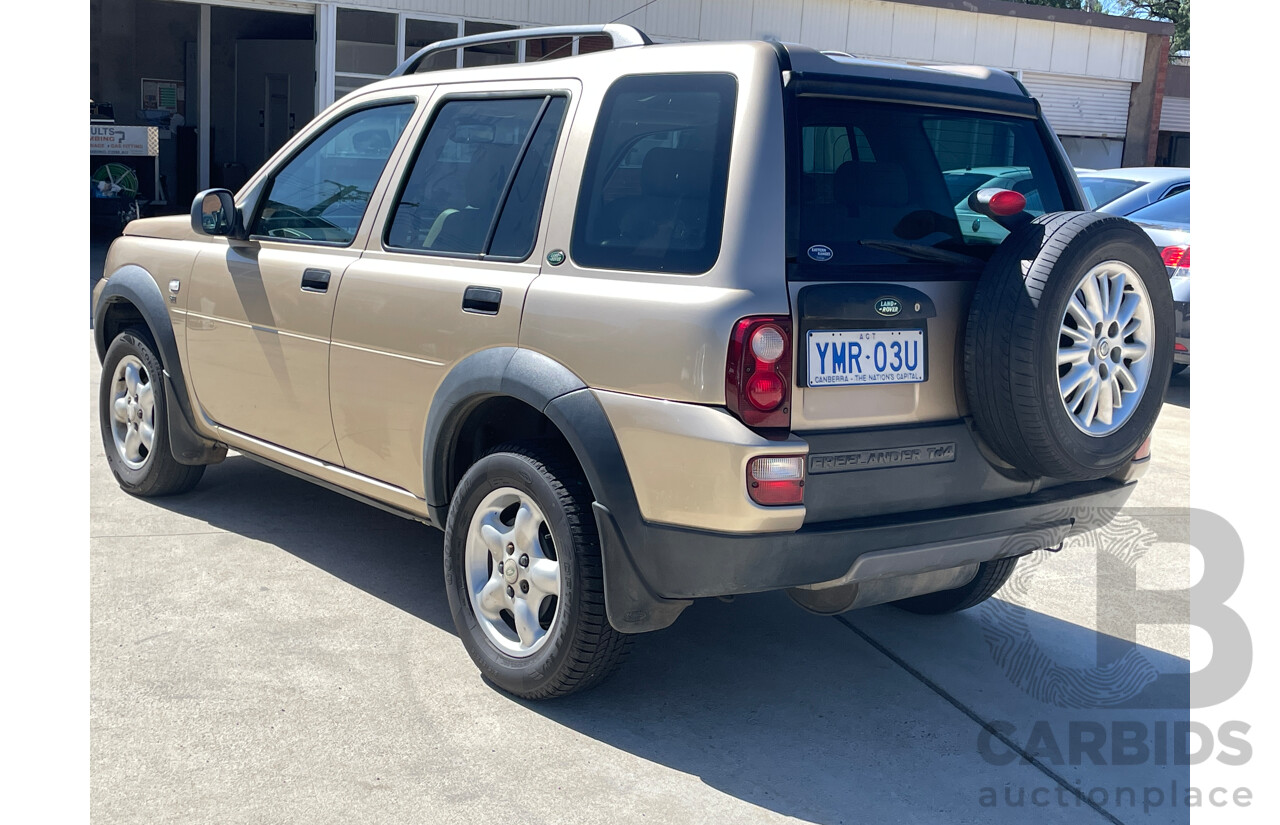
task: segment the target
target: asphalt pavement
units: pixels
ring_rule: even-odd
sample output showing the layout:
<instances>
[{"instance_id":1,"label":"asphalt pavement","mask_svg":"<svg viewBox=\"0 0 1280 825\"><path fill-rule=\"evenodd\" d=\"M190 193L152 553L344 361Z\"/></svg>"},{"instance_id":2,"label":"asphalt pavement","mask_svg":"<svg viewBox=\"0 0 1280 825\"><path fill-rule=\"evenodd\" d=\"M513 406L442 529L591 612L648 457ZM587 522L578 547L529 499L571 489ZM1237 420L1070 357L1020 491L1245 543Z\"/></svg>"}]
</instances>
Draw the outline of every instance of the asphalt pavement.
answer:
<instances>
[{"instance_id":1,"label":"asphalt pavement","mask_svg":"<svg viewBox=\"0 0 1280 825\"><path fill-rule=\"evenodd\" d=\"M1061 552L1032 554L998 598L961 615L923 618L885 606L828 618L807 614L779 593L697 602L669 630L637 637L629 660L612 680L585 694L540 704L513 699L482 679L454 633L442 582L440 533L234 455L208 471L192 494L147 501L120 492L105 463L95 407L99 370L90 345L91 815L95 823L250 823L947 822L1186 822L1187 766L1172 764L1166 741L1186 718L1190 640L1186 627L1140 624L1133 588L1182 591L1191 579L1188 551L1190 372L1175 380L1156 432L1151 472L1107 531L1069 540Z\"/></svg>"}]
</instances>

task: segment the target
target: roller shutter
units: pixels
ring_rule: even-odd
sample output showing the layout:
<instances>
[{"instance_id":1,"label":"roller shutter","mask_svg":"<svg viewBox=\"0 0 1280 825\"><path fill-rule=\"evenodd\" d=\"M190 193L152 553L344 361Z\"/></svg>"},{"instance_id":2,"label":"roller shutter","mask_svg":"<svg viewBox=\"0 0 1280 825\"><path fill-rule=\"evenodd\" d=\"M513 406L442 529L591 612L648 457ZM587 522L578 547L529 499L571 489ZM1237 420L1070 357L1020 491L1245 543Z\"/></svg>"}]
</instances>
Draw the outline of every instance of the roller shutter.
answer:
<instances>
[{"instance_id":1,"label":"roller shutter","mask_svg":"<svg viewBox=\"0 0 1280 825\"><path fill-rule=\"evenodd\" d=\"M1125 138L1132 83L1125 81L1024 72L1021 79L1032 95L1040 101L1047 119L1056 134L1067 135Z\"/></svg>"},{"instance_id":2,"label":"roller shutter","mask_svg":"<svg viewBox=\"0 0 1280 825\"><path fill-rule=\"evenodd\" d=\"M1190 103L1189 98L1165 97L1162 104L1160 123L1159 127L1160 131L1191 132Z\"/></svg>"}]
</instances>

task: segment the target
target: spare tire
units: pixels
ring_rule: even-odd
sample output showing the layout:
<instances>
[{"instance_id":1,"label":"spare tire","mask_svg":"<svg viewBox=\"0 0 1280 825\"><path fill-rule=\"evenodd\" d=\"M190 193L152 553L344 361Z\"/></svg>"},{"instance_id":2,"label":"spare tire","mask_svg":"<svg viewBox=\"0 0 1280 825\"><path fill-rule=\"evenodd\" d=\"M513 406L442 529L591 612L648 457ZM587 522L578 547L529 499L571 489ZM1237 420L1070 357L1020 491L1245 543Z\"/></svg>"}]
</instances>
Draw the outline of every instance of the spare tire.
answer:
<instances>
[{"instance_id":1,"label":"spare tire","mask_svg":"<svg viewBox=\"0 0 1280 825\"><path fill-rule=\"evenodd\" d=\"M1048 213L1013 231L992 255L977 285L966 324L964 348L964 376L970 411L982 440L1005 462L1033 476L1085 481L1109 475L1128 463L1155 426L1171 372L1174 341L1174 313L1167 271L1154 244L1140 227L1124 218L1095 212Z\"/></svg>"}]
</instances>

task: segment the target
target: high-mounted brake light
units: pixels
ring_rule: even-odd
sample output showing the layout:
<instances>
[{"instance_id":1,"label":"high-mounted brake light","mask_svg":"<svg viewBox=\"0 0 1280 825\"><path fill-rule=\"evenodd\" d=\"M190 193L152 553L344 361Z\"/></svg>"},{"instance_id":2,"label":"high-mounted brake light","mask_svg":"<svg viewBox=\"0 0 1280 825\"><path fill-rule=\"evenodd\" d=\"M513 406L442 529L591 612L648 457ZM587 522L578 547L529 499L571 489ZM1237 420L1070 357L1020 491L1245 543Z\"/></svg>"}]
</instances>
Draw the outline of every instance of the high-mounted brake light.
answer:
<instances>
[{"instance_id":1,"label":"high-mounted brake light","mask_svg":"<svg viewBox=\"0 0 1280 825\"><path fill-rule=\"evenodd\" d=\"M749 495L756 503L767 506L786 505L795 505L803 503L804 473L805 475L804 456L762 456L751 459L748 464L746 482Z\"/></svg>"},{"instance_id":2,"label":"high-mounted brake light","mask_svg":"<svg viewBox=\"0 0 1280 825\"><path fill-rule=\"evenodd\" d=\"M1170 269L1190 269L1190 245L1177 245L1164 248L1161 254L1163 260L1166 266Z\"/></svg>"},{"instance_id":3,"label":"high-mounted brake light","mask_svg":"<svg viewBox=\"0 0 1280 825\"><path fill-rule=\"evenodd\" d=\"M748 426L760 428L789 428L792 379L790 318L783 316L752 316L738 320L731 337L726 365L726 401L728 408Z\"/></svg>"},{"instance_id":4,"label":"high-mounted brake light","mask_svg":"<svg viewBox=\"0 0 1280 825\"><path fill-rule=\"evenodd\" d=\"M1026 198L1021 194L1015 191L996 188L985 188L973 192L969 198L969 206L976 212L993 217L1008 217L1022 213L1026 206Z\"/></svg>"}]
</instances>

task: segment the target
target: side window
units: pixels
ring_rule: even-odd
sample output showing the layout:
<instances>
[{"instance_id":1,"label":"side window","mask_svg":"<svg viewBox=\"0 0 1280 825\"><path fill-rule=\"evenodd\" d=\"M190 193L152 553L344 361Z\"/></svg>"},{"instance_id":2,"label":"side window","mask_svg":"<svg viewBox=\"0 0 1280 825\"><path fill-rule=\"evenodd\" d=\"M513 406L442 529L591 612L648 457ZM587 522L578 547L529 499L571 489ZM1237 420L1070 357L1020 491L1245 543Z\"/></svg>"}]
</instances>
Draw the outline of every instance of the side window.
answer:
<instances>
[{"instance_id":1,"label":"side window","mask_svg":"<svg viewBox=\"0 0 1280 825\"><path fill-rule=\"evenodd\" d=\"M561 95L523 98L458 99L445 102L435 115L394 206L385 239L387 247L423 252L522 259L528 256L535 239L552 158L568 100Z\"/></svg>"},{"instance_id":2,"label":"side window","mask_svg":"<svg viewBox=\"0 0 1280 825\"><path fill-rule=\"evenodd\" d=\"M627 76L616 81L606 93L591 141L578 200L570 252L579 265L609 269L670 272L692 274L707 271L719 256L736 96L736 79L725 74Z\"/></svg>"},{"instance_id":3,"label":"side window","mask_svg":"<svg viewBox=\"0 0 1280 825\"><path fill-rule=\"evenodd\" d=\"M413 113L415 103L403 102L358 110L344 117L326 129L300 152L273 173L266 187L264 202L251 228L251 234L275 238L322 242L345 245L352 243L372 192L396 143Z\"/></svg>"}]
</instances>

